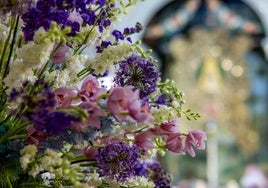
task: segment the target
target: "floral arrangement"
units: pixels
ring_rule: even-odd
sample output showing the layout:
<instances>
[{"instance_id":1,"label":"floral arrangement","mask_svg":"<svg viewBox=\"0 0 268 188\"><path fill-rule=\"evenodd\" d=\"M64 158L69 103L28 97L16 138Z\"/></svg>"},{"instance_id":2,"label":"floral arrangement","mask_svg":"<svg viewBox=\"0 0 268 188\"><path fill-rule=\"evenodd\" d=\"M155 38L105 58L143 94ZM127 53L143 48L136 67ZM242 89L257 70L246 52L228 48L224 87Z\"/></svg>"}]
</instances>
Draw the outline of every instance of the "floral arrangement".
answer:
<instances>
[{"instance_id":1,"label":"floral arrangement","mask_svg":"<svg viewBox=\"0 0 268 188\"><path fill-rule=\"evenodd\" d=\"M126 13L126 8L136 4L137 0L19 0L1 1L0 16L0 130L0 187L145 187L171 187L171 178L161 166L156 156L163 155L168 151L183 154L187 152L192 156L196 155L194 149L205 149L206 134L199 130L192 130L186 133L181 132L179 126L179 118L197 119L200 115L189 110L183 111L183 95L171 80L162 81L154 58L150 55L151 51L141 49L141 41L132 42L131 35L141 31L143 27L139 23L122 31L116 30L114 23L118 20L119 16ZM106 85L106 78L110 78L112 83Z\"/></svg>"}]
</instances>

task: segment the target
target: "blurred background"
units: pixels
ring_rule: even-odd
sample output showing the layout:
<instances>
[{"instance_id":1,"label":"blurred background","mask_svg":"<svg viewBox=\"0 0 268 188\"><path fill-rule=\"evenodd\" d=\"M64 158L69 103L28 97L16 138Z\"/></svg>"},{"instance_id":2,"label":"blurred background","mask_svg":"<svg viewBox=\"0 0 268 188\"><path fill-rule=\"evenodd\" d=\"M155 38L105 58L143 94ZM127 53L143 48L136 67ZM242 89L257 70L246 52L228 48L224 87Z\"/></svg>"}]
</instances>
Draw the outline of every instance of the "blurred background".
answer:
<instances>
[{"instance_id":1,"label":"blurred background","mask_svg":"<svg viewBox=\"0 0 268 188\"><path fill-rule=\"evenodd\" d=\"M135 36L137 40L142 40L145 48L154 49L153 55L158 61L163 78L172 78L184 93L186 102L185 107L201 114L201 118L195 121L181 120L182 127L193 129L200 129L206 131L208 136L207 147L205 151L198 151L196 157L192 158L188 155L181 156L168 154L161 160L164 166L172 175L174 187L183 188L268 188L268 60L268 0L147 0L128 10L128 15L119 22L119 27L126 27L133 26L137 20L144 26L144 30Z\"/></svg>"}]
</instances>

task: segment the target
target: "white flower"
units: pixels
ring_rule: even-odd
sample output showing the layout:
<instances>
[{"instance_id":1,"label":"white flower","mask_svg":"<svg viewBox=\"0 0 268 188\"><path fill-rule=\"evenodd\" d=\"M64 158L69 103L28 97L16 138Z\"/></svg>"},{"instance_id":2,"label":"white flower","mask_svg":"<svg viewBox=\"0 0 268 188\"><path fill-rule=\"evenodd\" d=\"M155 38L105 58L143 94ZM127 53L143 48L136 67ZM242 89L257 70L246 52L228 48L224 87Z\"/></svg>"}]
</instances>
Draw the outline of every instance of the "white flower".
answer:
<instances>
[{"instance_id":1,"label":"white flower","mask_svg":"<svg viewBox=\"0 0 268 188\"><path fill-rule=\"evenodd\" d=\"M69 79L70 73L68 70L55 70L49 73L47 71L45 74L45 81L50 82L48 83L53 83L53 87L56 88L60 88L58 87L66 86L70 81L70 77Z\"/></svg>"},{"instance_id":2,"label":"white flower","mask_svg":"<svg viewBox=\"0 0 268 188\"><path fill-rule=\"evenodd\" d=\"M99 186L102 185L102 179L103 178L99 177L99 174L95 172L87 174L89 175L87 180L87 184L91 187L95 187L94 188Z\"/></svg>"},{"instance_id":3,"label":"white flower","mask_svg":"<svg viewBox=\"0 0 268 188\"><path fill-rule=\"evenodd\" d=\"M40 165L45 169L53 172L54 168L54 167L59 166L63 163L63 159L53 150L51 149L46 149L45 154L45 156L40 159Z\"/></svg>"},{"instance_id":4,"label":"white flower","mask_svg":"<svg viewBox=\"0 0 268 188\"><path fill-rule=\"evenodd\" d=\"M160 105L159 108L153 108L152 107L151 112L154 117L154 122L152 123L159 125L163 123L165 123L177 118L178 116L178 111L177 113L176 109L168 107L164 105Z\"/></svg>"},{"instance_id":5,"label":"white flower","mask_svg":"<svg viewBox=\"0 0 268 188\"><path fill-rule=\"evenodd\" d=\"M128 179L125 183L126 186L134 187L145 188L154 188L155 186L155 184L151 181L150 181L146 178L143 176L135 176L135 177Z\"/></svg>"},{"instance_id":6,"label":"white flower","mask_svg":"<svg viewBox=\"0 0 268 188\"><path fill-rule=\"evenodd\" d=\"M37 151L37 147L34 145L28 145L24 147L20 152L21 156L20 159L20 163L23 170L27 170L26 169L30 163L34 161Z\"/></svg>"},{"instance_id":7,"label":"white flower","mask_svg":"<svg viewBox=\"0 0 268 188\"><path fill-rule=\"evenodd\" d=\"M34 165L28 173L30 175L34 177L35 177L41 172L45 169L41 168L43 167L39 165L35 165L35 167Z\"/></svg>"},{"instance_id":8,"label":"white flower","mask_svg":"<svg viewBox=\"0 0 268 188\"><path fill-rule=\"evenodd\" d=\"M104 74L106 70L109 70L114 63L116 63L129 56L132 51L133 53L133 49L131 44L127 42L122 42L115 46L108 46L108 47L104 49L102 53L97 55L94 59L92 59L87 62L87 66L92 67L90 68L95 69L94 72L96 74Z\"/></svg>"},{"instance_id":9,"label":"white flower","mask_svg":"<svg viewBox=\"0 0 268 188\"><path fill-rule=\"evenodd\" d=\"M32 42L30 42L18 49L17 54L17 58L22 59L24 64L28 69L31 68L35 69L37 68L41 68L49 59L54 46L54 43L43 43L37 44L31 41Z\"/></svg>"}]
</instances>

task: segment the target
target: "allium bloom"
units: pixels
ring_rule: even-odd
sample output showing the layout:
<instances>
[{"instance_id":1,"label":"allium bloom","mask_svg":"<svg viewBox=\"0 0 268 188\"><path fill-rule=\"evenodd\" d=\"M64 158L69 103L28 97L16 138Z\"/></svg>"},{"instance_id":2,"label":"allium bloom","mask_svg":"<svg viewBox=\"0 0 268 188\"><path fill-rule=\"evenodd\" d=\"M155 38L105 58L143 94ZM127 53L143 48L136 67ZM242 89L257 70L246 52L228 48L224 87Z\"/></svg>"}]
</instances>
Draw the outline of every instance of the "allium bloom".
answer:
<instances>
[{"instance_id":1,"label":"allium bloom","mask_svg":"<svg viewBox=\"0 0 268 188\"><path fill-rule=\"evenodd\" d=\"M115 142L109 144L105 147L99 149L99 153L96 156L96 160L99 166L99 172L101 176L103 176L107 177L111 179L115 179L118 181L124 182L125 181L129 178L135 176L136 172L135 171L136 167L139 163L140 153L138 148L134 145L130 146L125 143L121 142Z\"/></svg>"},{"instance_id":2,"label":"allium bloom","mask_svg":"<svg viewBox=\"0 0 268 188\"><path fill-rule=\"evenodd\" d=\"M150 94L156 90L157 86L157 82L160 75L158 71L156 70L155 65L154 63L147 59L136 55L132 55L126 60L121 61L120 64L119 68L116 72L116 75L114 80L117 85L122 86L133 86L140 91L140 96L141 98L145 98Z\"/></svg>"},{"instance_id":3,"label":"allium bloom","mask_svg":"<svg viewBox=\"0 0 268 188\"><path fill-rule=\"evenodd\" d=\"M195 153L193 147L196 147L198 149L205 149L205 142L203 141L207 140L206 134L204 132L197 130L192 130L192 132L191 130L187 136L186 140L185 145L186 148L185 148L189 154L193 157L195 156Z\"/></svg>"}]
</instances>

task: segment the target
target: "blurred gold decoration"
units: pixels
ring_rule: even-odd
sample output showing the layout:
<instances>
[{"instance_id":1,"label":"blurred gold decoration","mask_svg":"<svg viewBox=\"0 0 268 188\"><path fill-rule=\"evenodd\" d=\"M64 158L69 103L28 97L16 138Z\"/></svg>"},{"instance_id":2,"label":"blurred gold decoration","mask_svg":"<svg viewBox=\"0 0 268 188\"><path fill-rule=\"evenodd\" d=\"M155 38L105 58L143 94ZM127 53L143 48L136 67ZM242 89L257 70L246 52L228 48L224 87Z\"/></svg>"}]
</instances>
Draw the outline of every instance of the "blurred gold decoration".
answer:
<instances>
[{"instance_id":1,"label":"blurred gold decoration","mask_svg":"<svg viewBox=\"0 0 268 188\"><path fill-rule=\"evenodd\" d=\"M195 109L202 114L201 120L205 124L206 121L212 119L217 121L219 130L227 135L236 142L239 147L243 150L245 154L250 154L257 150L257 146L258 138L250 123L251 123L250 112L245 102L248 96L248 81L245 75L247 68L244 61L245 55L253 43L250 38L244 35L230 36L228 31L222 29L214 30L207 30L199 28L192 29L187 37L177 37L170 41L170 52L174 59L169 65L167 75L174 79L178 85L186 94L186 99L189 108Z\"/></svg>"}]
</instances>

